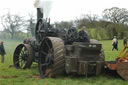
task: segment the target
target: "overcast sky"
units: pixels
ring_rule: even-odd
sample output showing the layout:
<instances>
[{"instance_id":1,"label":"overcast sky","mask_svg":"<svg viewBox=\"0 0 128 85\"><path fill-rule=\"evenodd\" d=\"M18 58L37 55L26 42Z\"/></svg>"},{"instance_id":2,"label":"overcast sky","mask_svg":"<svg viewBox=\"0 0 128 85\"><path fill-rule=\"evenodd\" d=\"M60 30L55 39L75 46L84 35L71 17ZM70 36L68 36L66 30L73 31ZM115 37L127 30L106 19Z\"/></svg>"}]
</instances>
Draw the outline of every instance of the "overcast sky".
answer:
<instances>
[{"instance_id":1,"label":"overcast sky","mask_svg":"<svg viewBox=\"0 0 128 85\"><path fill-rule=\"evenodd\" d=\"M67 20L72 20L76 18L77 17L79 17L84 14L96 14L100 16L101 16L103 10L107 8L115 7L124 8L128 9L128 0L52 0L52 5L51 10L49 16L50 17L51 17L52 22L56 21ZM18 13L18 14L26 16L29 13L27 12L32 12L36 14L36 10L33 5L35 0L0 0L0 14L4 13L3 9L12 9L10 10L14 13Z\"/></svg>"}]
</instances>

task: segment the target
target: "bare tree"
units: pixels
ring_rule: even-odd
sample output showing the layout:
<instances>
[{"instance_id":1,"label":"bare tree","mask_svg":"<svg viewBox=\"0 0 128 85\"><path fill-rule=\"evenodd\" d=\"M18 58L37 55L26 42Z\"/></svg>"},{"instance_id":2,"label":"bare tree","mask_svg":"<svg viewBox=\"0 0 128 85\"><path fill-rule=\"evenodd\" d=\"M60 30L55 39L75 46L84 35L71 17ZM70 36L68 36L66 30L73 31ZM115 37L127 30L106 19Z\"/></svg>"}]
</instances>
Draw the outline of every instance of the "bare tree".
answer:
<instances>
[{"instance_id":1,"label":"bare tree","mask_svg":"<svg viewBox=\"0 0 128 85\"><path fill-rule=\"evenodd\" d=\"M56 28L60 28L58 29L63 28L64 28L68 29L72 27L73 27L73 21L63 21L59 22L55 22L55 23Z\"/></svg>"},{"instance_id":2,"label":"bare tree","mask_svg":"<svg viewBox=\"0 0 128 85\"><path fill-rule=\"evenodd\" d=\"M29 17L28 21L29 23L28 24L27 31L29 32L30 31L32 36L36 35L35 34L35 25L37 25L33 22L35 22L34 15L33 13L29 13L28 16Z\"/></svg>"},{"instance_id":3,"label":"bare tree","mask_svg":"<svg viewBox=\"0 0 128 85\"><path fill-rule=\"evenodd\" d=\"M124 8L113 7L109 9L105 9L103 12L103 18L116 24L123 24L128 21L128 10Z\"/></svg>"},{"instance_id":4,"label":"bare tree","mask_svg":"<svg viewBox=\"0 0 128 85\"><path fill-rule=\"evenodd\" d=\"M14 37L15 33L20 31L23 30L23 24L24 22L23 17L20 16L16 14L12 15L8 10L8 13L1 16L1 20L2 26L3 26L5 31L9 33L10 33L12 40Z\"/></svg>"},{"instance_id":5,"label":"bare tree","mask_svg":"<svg viewBox=\"0 0 128 85\"><path fill-rule=\"evenodd\" d=\"M77 18L75 22L77 24L78 28L80 28L84 26L87 27L95 27L96 26L96 22L98 17L96 14L85 14L87 15L83 15L80 19Z\"/></svg>"}]
</instances>

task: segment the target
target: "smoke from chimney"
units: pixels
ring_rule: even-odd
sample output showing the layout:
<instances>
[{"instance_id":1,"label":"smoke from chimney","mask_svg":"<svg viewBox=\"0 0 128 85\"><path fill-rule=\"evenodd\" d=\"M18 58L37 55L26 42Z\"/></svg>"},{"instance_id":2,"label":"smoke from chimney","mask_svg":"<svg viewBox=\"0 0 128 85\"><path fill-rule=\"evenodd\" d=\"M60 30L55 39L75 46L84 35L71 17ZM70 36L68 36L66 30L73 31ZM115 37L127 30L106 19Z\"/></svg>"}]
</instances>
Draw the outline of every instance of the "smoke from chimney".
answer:
<instances>
[{"instance_id":1,"label":"smoke from chimney","mask_svg":"<svg viewBox=\"0 0 128 85\"><path fill-rule=\"evenodd\" d=\"M37 8L41 8L41 12L44 13L44 17L48 17L51 10L52 0L35 0L34 6Z\"/></svg>"},{"instance_id":2,"label":"smoke from chimney","mask_svg":"<svg viewBox=\"0 0 128 85\"><path fill-rule=\"evenodd\" d=\"M34 4L35 8L40 8L38 7L39 5L39 0L35 0Z\"/></svg>"}]
</instances>

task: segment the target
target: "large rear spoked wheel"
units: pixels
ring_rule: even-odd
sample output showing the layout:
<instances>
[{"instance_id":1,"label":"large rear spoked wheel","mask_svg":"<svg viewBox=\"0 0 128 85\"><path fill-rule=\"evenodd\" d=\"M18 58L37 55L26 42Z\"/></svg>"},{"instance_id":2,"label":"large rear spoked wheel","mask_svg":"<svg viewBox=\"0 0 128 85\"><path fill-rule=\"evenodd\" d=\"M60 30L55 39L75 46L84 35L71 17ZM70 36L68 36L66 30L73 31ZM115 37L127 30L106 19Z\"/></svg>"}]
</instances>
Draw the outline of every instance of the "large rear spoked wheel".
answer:
<instances>
[{"instance_id":1,"label":"large rear spoked wheel","mask_svg":"<svg viewBox=\"0 0 128 85\"><path fill-rule=\"evenodd\" d=\"M25 69L26 68L30 68L30 65L31 67L33 57L31 56L33 56L32 53L33 53L32 50L32 49L29 44L21 44L17 46L14 52L13 59L14 66L17 68Z\"/></svg>"},{"instance_id":2,"label":"large rear spoked wheel","mask_svg":"<svg viewBox=\"0 0 128 85\"><path fill-rule=\"evenodd\" d=\"M45 38L42 43L41 46L40 51L40 55L39 70L41 78L48 77L53 77L59 74L63 74L64 72L65 59L64 58L64 44L62 40L62 39L54 37L47 37L49 38Z\"/></svg>"}]
</instances>

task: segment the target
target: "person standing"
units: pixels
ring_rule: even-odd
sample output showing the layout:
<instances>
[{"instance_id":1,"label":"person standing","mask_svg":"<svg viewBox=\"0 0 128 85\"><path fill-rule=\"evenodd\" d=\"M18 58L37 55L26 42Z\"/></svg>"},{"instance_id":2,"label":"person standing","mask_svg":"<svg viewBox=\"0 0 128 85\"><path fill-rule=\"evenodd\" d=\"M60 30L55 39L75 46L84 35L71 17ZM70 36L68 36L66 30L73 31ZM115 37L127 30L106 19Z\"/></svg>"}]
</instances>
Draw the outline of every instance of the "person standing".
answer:
<instances>
[{"instance_id":1,"label":"person standing","mask_svg":"<svg viewBox=\"0 0 128 85\"><path fill-rule=\"evenodd\" d=\"M1 41L0 44L0 51L1 59L1 63L4 63L5 60L5 56L4 56L6 53L4 48L3 41Z\"/></svg>"},{"instance_id":2,"label":"person standing","mask_svg":"<svg viewBox=\"0 0 128 85\"><path fill-rule=\"evenodd\" d=\"M30 39L25 38L23 41L24 44L29 44L30 43Z\"/></svg>"},{"instance_id":3,"label":"person standing","mask_svg":"<svg viewBox=\"0 0 128 85\"><path fill-rule=\"evenodd\" d=\"M125 38L124 37L123 42L124 47L127 46L127 39Z\"/></svg>"},{"instance_id":4,"label":"person standing","mask_svg":"<svg viewBox=\"0 0 128 85\"><path fill-rule=\"evenodd\" d=\"M113 45L112 52L115 48L118 52L118 41L116 36L115 35L112 41L112 47Z\"/></svg>"}]
</instances>

